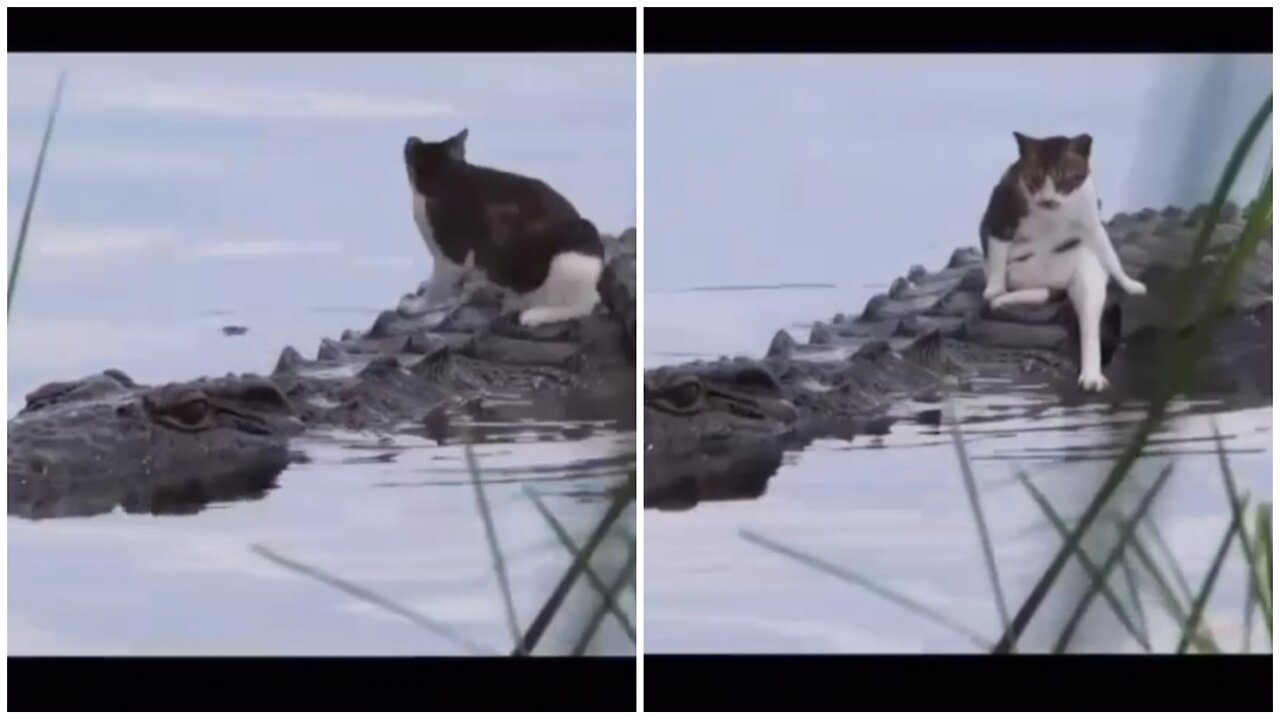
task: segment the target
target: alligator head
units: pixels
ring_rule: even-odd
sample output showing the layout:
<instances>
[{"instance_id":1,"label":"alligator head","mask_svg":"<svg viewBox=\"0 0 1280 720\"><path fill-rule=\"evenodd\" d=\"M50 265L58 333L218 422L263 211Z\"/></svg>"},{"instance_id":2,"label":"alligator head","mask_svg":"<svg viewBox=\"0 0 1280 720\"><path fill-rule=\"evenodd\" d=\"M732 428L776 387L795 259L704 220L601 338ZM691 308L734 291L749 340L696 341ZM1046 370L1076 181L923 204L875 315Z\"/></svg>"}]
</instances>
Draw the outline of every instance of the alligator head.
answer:
<instances>
[{"instance_id":1,"label":"alligator head","mask_svg":"<svg viewBox=\"0 0 1280 720\"><path fill-rule=\"evenodd\" d=\"M799 414L773 373L762 363L746 360L688 364L646 371L644 394L645 418L645 503L647 507L687 507L702 499L758 495L781 462L782 452Z\"/></svg>"},{"instance_id":2,"label":"alligator head","mask_svg":"<svg viewBox=\"0 0 1280 720\"><path fill-rule=\"evenodd\" d=\"M303 429L282 393L271 381L254 375L230 376L150 387L138 384L116 369L72 381L46 384L28 395L26 405L8 424L8 514L34 519L62 516L85 516L111 512L118 506L130 513L174 514L195 512L215 501L259 497L273 486L276 476L291 462L286 439Z\"/></svg>"}]
</instances>

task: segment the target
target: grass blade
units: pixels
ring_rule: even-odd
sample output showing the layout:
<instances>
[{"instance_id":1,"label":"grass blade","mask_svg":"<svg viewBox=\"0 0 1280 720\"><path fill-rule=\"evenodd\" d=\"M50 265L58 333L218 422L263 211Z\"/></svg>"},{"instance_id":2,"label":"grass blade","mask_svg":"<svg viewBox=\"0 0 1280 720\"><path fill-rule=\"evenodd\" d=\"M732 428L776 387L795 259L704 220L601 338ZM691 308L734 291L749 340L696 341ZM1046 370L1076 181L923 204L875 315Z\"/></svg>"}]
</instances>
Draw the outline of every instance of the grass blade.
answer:
<instances>
[{"instance_id":1,"label":"grass blade","mask_svg":"<svg viewBox=\"0 0 1280 720\"><path fill-rule=\"evenodd\" d=\"M1255 566L1253 547L1248 535L1243 516L1245 508L1245 504L1238 491L1220 430L1215 420L1213 426L1214 437L1223 484L1232 509L1232 526L1235 530L1245 561L1246 568L1252 570ZM1249 582L1250 590L1254 592L1254 599L1260 607L1264 619L1270 632L1272 620L1270 602L1255 582Z\"/></svg>"},{"instance_id":2,"label":"grass blade","mask_svg":"<svg viewBox=\"0 0 1280 720\"><path fill-rule=\"evenodd\" d=\"M574 657L583 655L591 640L595 635L604 617L611 608L616 608L616 598L629 581L634 578L637 559L636 547L633 542L630 547L627 560L623 568L603 594L602 601L590 618L582 634L572 650ZM628 634L634 643L634 631L624 617L619 612L619 619L624 628L629 630Z\"/></svg>"},{"instance_id":3,"label":"grass blade","mask_svg":"<svg viewBox=\"0 0 1280 720\"><path fill-rule=\"evenodd\" d=\"M974 631L918 602L860 576L850 571L791 548L747 530L740 530L739 535L750 542L799 562L812 568L856 585L893 603L904 609L964 636L984 651L990 649L992 643Z\"/></svg>"},{"instance_id":4,"label":"grass blade","mask_svg":"<svg viewBox=\"0 0 1280 720\"><path fill-rule=\"evenodd\" d=\"M623 628L629 639L634 642L636 638L634 627L616 603L616 591L611 591L589 565L583 570L588 583L603 597L605 611L613 614ZM524 491L550 526L560 542L569 552L570 557L576 557L580 550L568 532L534 491L525 485Z\"/></svg>"},{"instance_id":5,"label":"grass blade","mask_svg":"<svg viewBox=\"0 0 1280 720\"><path fill-rule=\"evenodd\" d=\"M1166 466L1140 499L1138 505L1120 527L1120 534L1097 574L1092 580L1093 583L1078 602L1075 609L1064 626L1052 652L1064 653L1092 602L1101 588L1108 588L1108 575L1117 562L1125 546L1133 535L1138 523L1149 511L1158 493L1165 487L1174 467L1172 463ZM1126 627L1133 633L1132 626L1126 623Z\"/></svg>"},{"instance_id":6,"label":"grass blade","mask_svg":"<svg viewBox=\"0 0 1280 720\"><path fill-rule=\"evenodd\" d=\"M1146 529L1154 541L1156 548L1160 553L1163 561L1169 565L1175 582L1181 594L1182 600L1189 604L1192 600L1193 592L1187 579L1180 566L1177 562L1170 547L1154 522L1146 521Z\"/></svg>"},{"instance_id":7,"label":"grass blade","mask_svg":"<svg viewBox=\"0 0 1280 720\"><path fill-rule=\"evenodd\" d=\"M1129 560L1129 552L1127 547L1121 555L1120 565L1131 605L1137 622L1137 626L1141 634L1140 643L1150 652L1150 630L1139 592L1136 572Z\"/></svg>"},{"instance_id":8,"label":"grass blade","mask_svg":"<svg viewBox=\"0 0 1280 720\"><path fill-rule=\"evenodd\" d=\"M24 251L31 219L45 162L47 151L60 105L66 74L64 70L59 73L55 89L53 102L47 122L34 169L32 181L21 220L13 259L8 277L7 306L7 314L11 313L19 270Z\"/></svg>"},{"instance_id":9,"label":"grass blade","mask_svg":"<svg viewBox=\"0 0 1280 720\"><path fill-rule=\"evenodd\" d=\"M1179 655L1185 653L1191 637L1197 630L1200 625L1204 611L1222 566L1226 558L1236 534L1234 519L1225 533L1217 550L1210 568L1192 605L1183 629L1176 651Z\"/></svg>"},{"instance_id":10,"label":"grass blade","mask_svg":"<svg viewBox=\"0 0 1280 720\"><path fill-rule=\"evenodd\" d=\"M1077 557L1082 567L1089 576L1093 587L1100 588L1108 604L1129 633L1148 651L1152 650L1144 632L1139 632L1106 581L1106 573L1098 568L1083 548L1078 548ZM1064 540L1070 537L1070 529L1046 497L1031 481L1025 472L1018 472L1017 478Z\"/></svg>"},{"instance_id":11,"label":"grass blade","mask_svg":"<svg viewBox=\"0 0 1280 720\"><path fill-rule=\"evenodd\" d=\"M399 616L415 624L454 642L475 654L484 655L495 655L495 651L484 647L453 631L447 627L419 613L371 591L311 566L286 558L263 546L254 544L251 549L266 559L296 572L300 573L354 596Z\"/></svg>"},{"instance_id":12,"label":"grass blade","mask_svg":"<svg viewBox=\"0 0 1280 720\"><path fill-rule=\"evenodd\" d=\"M1228 198L1247 156L1272 115L1273 95L1269 93L1267 97L1251 119L1245 130L1237 142L1217 185L1204 218L1204 222L1193 246L1191 255L1194 263L1203 257L1213 230L1220 218L1222 209ZM1187 301L1190 296L1188 284L1184 284L1181 292L1176 295L1175 300L1180 302L1178 308L1181 312L1175 316L1181 317L1185 314ZM1264 192L1260 188L1259 197L1269 196L1269 192ZM1183 275L1183 279L1189 281L1189 273Z\"/></svg>"},{"instance_id":13,"label":"grass blade","mask_svg":"<svg viewBox=\"0 0 1280 720\"><path fill-rule=\"evenodd\" d=\"M1168 581L1144 543L1139 537L1135 536L1130 540L1130 547L1139 561L1156 585L1157 597L1167 614L1181 627L1185 626L1187 613ZM1220 651L1208 628L1203 628L1194 636L1193 641L1201 652L1216 653ZM1118 529L1124 520L1116 518L1115 523ZM1190 596L1186 602L1191 602Z\"/></svg>"},{"instance_id":14,"label":"grass blade","mask_svg":"<svg viewBox=\"0 0 1280 720\"><path fill-rule=\"evenodd\" d=\"M966 492L978 531L989 580L992 585L998 618L1002 631L1010 627L1010 620L1004 594L1002 590L992 544L987 524L982 509L976 481L963 441L956 415L953 411L951 421L951 435L959 462Z\"/></svg>"},{"instance_id":15,"label":"grass blade","mask_svg":"<svg viewBox=\"0 0 1280 720\"><path fill-rule=\"evenodd\" d=\"M467 441L464 445L464 452L479 511L484 527L487 541L492 555L504 605L508 627L517 646L518 654L524 654L521 644L522 640L504 560L501 551L491 513L483 487L478 466L471 443Z\"/></svg>"},{"instance_id":16,"label":"grass blade","mask_svg":"<svg viewBox=\"0 0 1280 720\"><path fill-rule=\"evenodd\" d=\"M624 490L614 497L601 519L530 625L513 655L526 654L532 652L561 606L579 575L583 573L590 559L607 535L614 524L626 509L633 504L636 496L636 476L631 472ZM521 652L522 646L526 652Z\"/></svg>"},{"instance_id":17,"label":"grass blade","mask_svg":"<svg viewBox=\"0 0 1280 720\"><path fill-rule=\"evenodd\" d=\"M1271 501L1260 503L1255 515L1255 536L1256 548L1254 554L1255 559L1254 574L1267 601L1266 608L1272 608L1273 590L1272 545L1272 506Z\"/></svg>"}]
</instances>

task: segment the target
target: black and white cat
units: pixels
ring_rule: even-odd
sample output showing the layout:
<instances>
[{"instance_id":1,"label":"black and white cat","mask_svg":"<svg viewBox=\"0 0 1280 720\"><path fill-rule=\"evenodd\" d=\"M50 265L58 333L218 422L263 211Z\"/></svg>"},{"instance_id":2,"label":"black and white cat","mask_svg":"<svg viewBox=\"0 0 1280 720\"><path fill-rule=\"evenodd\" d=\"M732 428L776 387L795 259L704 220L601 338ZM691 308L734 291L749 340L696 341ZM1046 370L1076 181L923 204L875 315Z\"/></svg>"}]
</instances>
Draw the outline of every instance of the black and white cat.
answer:
<instances>
[{"instance_id":1,"label":"black and white cat","mask_svg":"<svg viewBox=\"0 0 1280 720\"><path fill-rule=\"evenodd\" d=\"M980 225L980 238L986 262L987 284L983 295L993 308L1016 304L1045 304L1065 293L1073 305L1079 325L1080 353L1079 385L1089 391L1101 391L1109 385L1101 370L1101 325L1109 277L1130 295L1145 295L1147 287L1125 273L1101 218L1101 206L1089 164L1093 140L1088 134L1034 138L1015 132L1019 155L994 188Z\"/></svg>"},{"instance_id":2,"label":"black and white cat","mask_svg":"<svg viewBox=\"0 0 1280 720\"><path fill-rule=\"evenodd\" d=\"M597 228L579 214L569 201L541 180L471 164L466 159L465 145L468 133L465 129L442 142L427 142L412 136L405 142L404 156L411 192L414 221L433 259L432 275L418 295L406 295L398 308L404 315L420 315L484 281L504 291L504 312L518 312L521 325L532 326L575 319L592 313L599 299L597 284L604 265L604 250Z\"/></svg>"}]
</instances>

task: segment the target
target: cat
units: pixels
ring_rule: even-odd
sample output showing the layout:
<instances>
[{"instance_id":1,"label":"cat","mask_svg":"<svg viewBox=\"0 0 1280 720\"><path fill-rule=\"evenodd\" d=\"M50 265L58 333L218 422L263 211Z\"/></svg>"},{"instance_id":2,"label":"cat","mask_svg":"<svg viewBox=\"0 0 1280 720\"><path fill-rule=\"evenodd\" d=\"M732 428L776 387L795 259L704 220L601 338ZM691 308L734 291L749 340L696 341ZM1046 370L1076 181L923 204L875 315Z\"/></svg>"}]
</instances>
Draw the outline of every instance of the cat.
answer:
<instances>
[{"instance_id":1,"label":"cat","mask_svg":"<svg viewBox=\"0 0 1280 720\"><path fill-rule=\"evenodd\" d=\"M1101 207L1090 165L1093 140L1089 134L1035 138L1014 131L1019 156L994 187L980 224L980 240L986 263L987 280L983 296L993 309L1015 304L1045 304L1065 297L1071 301L1079 327L1080 363L1079 385L1087 391L1103 391L1110 385L1101 370L1100 327L1110 278L1129 295L1145 295L1146 286L1125 273L1101 218Z\"/></svg>"},{"instance_id":2,"label":"cat","mask_svg":"<svg viewBox=\"0 0 1280 720\"><path fill-rule=\"evenodd\" d=\"M432 274L418 296L408 295L401 302L401 314L420 315L450 298L489 283L504 294L504 312L519 312L519 324L530 327L575 319L591 314L599 301L597 284L604 267L604 247L595 225L579 215L573 204L543 181L530 177L471 164L466 159L467 128L442 141L430 143L412 135L404 144L404 160L409 180L415 224L433 259Z\"/></svg>"}]
</instances>

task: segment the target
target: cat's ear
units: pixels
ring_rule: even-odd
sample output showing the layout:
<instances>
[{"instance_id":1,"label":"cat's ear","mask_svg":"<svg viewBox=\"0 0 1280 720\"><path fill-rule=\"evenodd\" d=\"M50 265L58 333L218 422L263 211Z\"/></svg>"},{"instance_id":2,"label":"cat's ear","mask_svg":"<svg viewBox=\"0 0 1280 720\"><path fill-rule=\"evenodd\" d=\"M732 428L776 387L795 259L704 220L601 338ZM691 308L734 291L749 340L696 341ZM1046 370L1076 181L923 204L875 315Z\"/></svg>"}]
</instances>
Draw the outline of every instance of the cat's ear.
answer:
<instances>
[{"instance_id":1,"label":"cat's ear","mask_svg":"<svg viewBox=\"0 0 1280 720\"><path fill-rule=\"evenodd\" d=\"M1090 157L1092 144L1092 139L1091 135L1084 133L1071 138L1070 143L1074 151L1086 159Z\"/></svg>"},{"instance_id":2,"label":"cat's ear","mask_svg":"<svg viewBox=\"0 0 1280 720\"><path fill-rule=\"evenodd\" d=\"M469 130L465 128L443 142L444 146L450 157L461 162L465 160L465 146Z\"/></svg>"},{"instance_id":3,"label":"cat's ear","mask_svg":"<svg viewBox=\"0 0 1280 720\"><path fill-rule=\"evenodd\" d=\"M1036 140L1015 130L1013 133L1019 152L1019 157L1024 158L1028 157L1032 155L1036 144Z\"/></svg>"}]
</instances>

